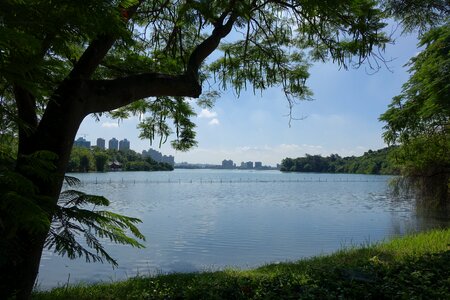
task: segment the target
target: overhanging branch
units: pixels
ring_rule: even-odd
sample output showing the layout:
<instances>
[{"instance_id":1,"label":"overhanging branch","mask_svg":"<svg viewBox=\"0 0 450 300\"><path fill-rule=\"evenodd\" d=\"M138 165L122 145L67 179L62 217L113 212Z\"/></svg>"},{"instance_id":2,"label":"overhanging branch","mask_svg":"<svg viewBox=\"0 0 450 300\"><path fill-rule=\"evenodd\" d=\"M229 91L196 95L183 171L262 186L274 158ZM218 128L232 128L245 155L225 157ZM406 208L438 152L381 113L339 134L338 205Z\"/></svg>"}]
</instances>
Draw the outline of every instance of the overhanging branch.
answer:
<instances>
[{"instance_id":1,"label":"overhanging branch","mask_svg":"<svg viewBox=\"0 0 450 300\"><path fill-rule=\"evenodd\" d=\"M144 98L162 96L181 96L197 98L201 93L201 87L195 78L185 75L176 76L157 73L147 73L111 80L100 80L86 81L81 90L81 98L86 100L85 105L85 114L95 113L113 110Z\"/></svg>"}]
</instances>

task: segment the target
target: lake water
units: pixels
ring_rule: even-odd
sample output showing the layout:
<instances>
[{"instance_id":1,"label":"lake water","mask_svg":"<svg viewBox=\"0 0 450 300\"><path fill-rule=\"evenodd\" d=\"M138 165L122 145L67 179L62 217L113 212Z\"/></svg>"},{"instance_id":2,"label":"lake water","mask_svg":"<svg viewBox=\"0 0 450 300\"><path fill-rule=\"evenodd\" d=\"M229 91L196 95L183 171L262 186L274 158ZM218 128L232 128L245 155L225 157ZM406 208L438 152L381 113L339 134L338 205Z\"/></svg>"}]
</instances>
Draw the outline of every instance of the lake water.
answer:
<instances>
[{"instance_id":1,"label":"lake water","mask_svg":"<svg viewBox=\"0 0 450 300\"><path fill-rule=\"evenodd\" d=\"M410 232L450 226L448 214L440 210L418 207L415 199L394 199L388 192L389 176L329 174L282 173L278 171L204 170L177 170L170 172L130 172L75 174L82 182L78 189L92 194L105 195L111 202L110 210L127 215L140 218L143 222L138 227L146 237L146 249L137 249L126 246L107 243L107 250L118 262L120 267L113 269L109 264L87 263L83 259L71 260L60 257L49 251L44 251L37 285L42 289L60 286L68 283L106 281L126 279L133 276L171 272L185 272L223 269L227 267L252 268L268 263L299 259L315 255L330 253L343 247L374 242Z\"/></svg>"}]
</instances>

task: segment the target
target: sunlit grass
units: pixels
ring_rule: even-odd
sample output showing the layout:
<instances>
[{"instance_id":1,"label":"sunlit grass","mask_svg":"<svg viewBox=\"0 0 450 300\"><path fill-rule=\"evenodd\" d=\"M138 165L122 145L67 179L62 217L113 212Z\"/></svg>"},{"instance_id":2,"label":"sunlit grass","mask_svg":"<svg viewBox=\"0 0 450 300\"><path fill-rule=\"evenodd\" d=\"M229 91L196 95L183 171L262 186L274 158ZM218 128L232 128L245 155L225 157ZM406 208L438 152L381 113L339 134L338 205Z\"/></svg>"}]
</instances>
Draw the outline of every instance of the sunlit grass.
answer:
<instances>
[{"instance_id":1,"label":"sunlit grass","mask_svg":"<svg viewBox=\"0 0 450 300\"><path fill-rule=\"evenodd\" d=\"M90 285L82 285L58 288L48 292L37 292L33 295L35 299L299 299L334 299L338 298L351 299L367 298L372 299L394 298L407 299L450 299L450 229L446 229L411 235L372 245L344 249L330 255L311 258L289 263L269 264L256 269L243 271L230 269L218 272L161 275L154 277L138 277L120 282Z\"/></svg>"}]
</instances>

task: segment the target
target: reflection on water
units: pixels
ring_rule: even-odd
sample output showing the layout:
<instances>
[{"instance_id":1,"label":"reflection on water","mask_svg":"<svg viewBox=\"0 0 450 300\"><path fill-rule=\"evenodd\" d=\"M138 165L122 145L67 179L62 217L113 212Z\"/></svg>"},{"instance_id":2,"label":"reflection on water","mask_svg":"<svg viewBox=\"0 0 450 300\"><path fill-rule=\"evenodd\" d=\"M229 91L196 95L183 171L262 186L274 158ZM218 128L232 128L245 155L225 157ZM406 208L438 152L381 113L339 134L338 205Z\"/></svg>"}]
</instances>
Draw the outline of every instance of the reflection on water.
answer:
<instances>
[{"instance_id":1,"label":"reflection on water","mask_svg":"<svg viewBox=\"0 0 450 300\"><path fill-rule=\"evenodd\" d=\"M396 177L389 181L388 187L388 197L393 204L396 205L404 203L409 206L415 217L403 222L409 225L409 231L422 231L434 228L448 227L448 221L450 214L450 204L446 195L447 191L446 184L448 181L448 177L442 178L423 178L419 177L415 178ZM401 224L396 224L397 232L402 233Z\"/></svg>"},{"instance_id":2,"label":"reflection on water","mask_svg":"<svg viewBox=\"0 0 450 300\"><path fill-rule=\"evenodd\" d=\"M72 261L59 257L48 251L44 252L38 280L41 288L47 288L68 283L119 280L139 274L144 275L165 272L185 272L221 269L227 267L251 268L265 263L297 259L334 251L344 246L378 241L396 235L450 225L449 210L421 206L412 198L391 196L388 190L388 176L329 174L286 174L275 171L263 171L259 172L228 170L176 170L172 172L132 172L77 175L83 182L79 189L90 193L103 195L110 199L113 211L140 218L143 222L139 227L146 237L146 249L136 249L126 246L108 244L107 249L118 261L119 267L113 270L109 265L89 264L81 260Z\"/></svg>"}]
</instances>

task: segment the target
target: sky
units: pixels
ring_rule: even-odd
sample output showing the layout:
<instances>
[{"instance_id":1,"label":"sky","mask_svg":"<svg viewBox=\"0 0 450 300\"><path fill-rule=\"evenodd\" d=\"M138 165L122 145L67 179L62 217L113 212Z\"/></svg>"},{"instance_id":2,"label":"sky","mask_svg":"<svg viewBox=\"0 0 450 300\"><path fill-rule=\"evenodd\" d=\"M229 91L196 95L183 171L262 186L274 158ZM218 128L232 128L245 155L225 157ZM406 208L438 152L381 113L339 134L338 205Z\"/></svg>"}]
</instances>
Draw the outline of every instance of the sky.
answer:
<instances>
[{"instance_id":1,"label":"sky","mask_svg":"<svg viewBox=\"0 0 450 300\"><path fill-rule=\"evenodd\" d=\"M361 155L370 149L376 150L386 146L382 138L383 124L378 121L379 115L385 112L392 98L400 93L402 86L409 78L408 67L403 66L418 52L416 35L401 36L397 34L396 42L386 47L384 58L391 61L374 74L366 64L358 68L345 70L332 63L313 63L309 71L310 75L307 84L313 93L313 101L302 101L294 107L293 116L301 120L293 120L289 126L289 110L287 101L280 88L272 88L261 93L254 94L252 90L241 92L239 97L232 91L224 91L211 110L195 107L197 116L192 119L196 124L198 146L187 152L174 151L168 142L160 148L157 140L150 146L150 140L139 140L138 118L134 117L120 122L102 116L98 122L91 116L86 117L79 129L77 137L84 137L94 145L99 136L107 141L113 137L119 140L126 138L130 141L130 148L138 152L152 148L166 155L173 155L176 162L219 164L225 159L232 159L238 166L243 161L260 161L265 165L276 166L285 157L295 158L310 154L318 154L325 156L335 153L341 156Z\"/></svg>"}]
</instances>

